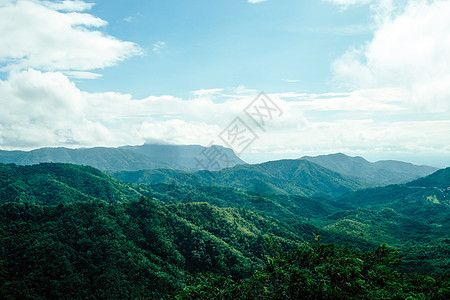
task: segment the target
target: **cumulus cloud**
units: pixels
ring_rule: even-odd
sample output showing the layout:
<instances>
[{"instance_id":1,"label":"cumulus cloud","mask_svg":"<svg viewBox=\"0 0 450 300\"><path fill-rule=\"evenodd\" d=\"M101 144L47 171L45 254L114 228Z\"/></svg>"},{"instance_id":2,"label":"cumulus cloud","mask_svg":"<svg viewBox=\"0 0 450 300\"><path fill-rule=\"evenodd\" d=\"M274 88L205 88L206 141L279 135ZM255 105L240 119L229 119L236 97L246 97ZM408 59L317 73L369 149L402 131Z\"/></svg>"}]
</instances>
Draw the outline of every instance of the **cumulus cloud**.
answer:
<instances>
[{"instance_id":1,"label":"cumulus cloud","mask_svg":"<svg viewBox=\"0 0 450 300\"><path fill-rule=\"evenodd\" d=\"M107 25L106 21L89 14L80 12L88 9L93 5L82 1L64 1L60 2L40 1L17 1L5 0L0 3L0 59L3 63L5 70L34 68L44 70L79 70L83 71L111 66L131 56L141 54L141 50L135 43L122 41L106 35L94 29Z\"/></svg>"},{"instance_id":2,"label":"cumulus cloud","mask_svg":"<svg viewBox=\"0 0 450 300\"><path fill-rule=\"evenodd\" d=\"M60 73L44 73L34 70L29 70L18 72L13 72L7 81L0 81L0 105L2 109L0 113L0 139L3 145L11 145L19 148L40 145L75 144L84 144L95 143L96 139L105 134L107 130L99 123L92 122L86 118L84 114L87 104L82 94L68 78Z\"/></svg>"},{"instance_id":3,"label":"cumulus cloud","mask_svg":"<svg viewBox=\"0 0 450 300\"><path fill-rule=\"evenodd\" d=\"M450 83L450 39L450 1L414 1L410 0L402 6L394 6L392 2L386 1L380 1L373 4L374 13L378 21L378 27L372 40L362 47L350 49L333 64L336 80L354 89L365 88L379 88L392 87L407 92L405 99L418 110L449 111Z\"/></svg>"}]
</instances>

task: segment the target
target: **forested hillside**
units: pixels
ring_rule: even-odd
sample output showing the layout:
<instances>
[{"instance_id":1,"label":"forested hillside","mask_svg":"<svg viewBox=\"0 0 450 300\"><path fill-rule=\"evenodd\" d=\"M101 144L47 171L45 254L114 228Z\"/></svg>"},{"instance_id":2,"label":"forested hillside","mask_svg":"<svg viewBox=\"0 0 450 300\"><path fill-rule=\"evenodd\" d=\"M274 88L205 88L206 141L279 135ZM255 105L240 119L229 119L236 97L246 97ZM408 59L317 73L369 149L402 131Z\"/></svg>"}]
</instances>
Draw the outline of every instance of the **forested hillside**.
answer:
<instances>
[{"instance_id":1,"label":"forested hillside","mask_svg":"<svg viewBox=\"0 0 450 300\"><path fill-rule=\"evenodd\" d=\"M116 180L96 169L91 167L68 164L48 164L43 164L28 166L19 166L12 164L0 164L0 203L9 202L25 202L41 204L55 204L67 202L82 201L100 199L110 203L117 203L138 198L141 195L129 185Z\"/></svg>"},{"instance_id":2,"label":"forested hillside","mask_svg":"<svg viewBox=\"0 0 450 300\"><path fill-rule=\"evenodd\" d=\"M212 172L205 171L189 172L162 169L156 170L145 170L133 172L118 172L113 174L114 177L127 182L153 184L161 183L181 185L199 186L215 186L239 188L264 195L286 194L308 196L324 196L329 197L341 195L347 192L356 190L367 186L350 177L342 175L305 160L279 160L253 165L239 165L234 167Z\"/></svg>"},{"instance_id":3,"label":"forested hillside","mask_svg":"<svg viewBox=\"0 0 450 300\"><path fill-rule=\"evenodd\" d=\"M231 208L221 209L205 203L162 205L151 199L142 199L125 204L112 205L102 201L86 201L46 206L24 203L7 203L0 206L0 223L2 242L0 261L0 279L1 293L4 297L13 296L17 299L36 298L43 295L54 298L76 298L80 291L83 298L112 298L159 297L182 286L185 272L194 273L208 271L231 275L237 278L249 276L263 262L266 252L263 236L269 233L274 234L277 241L287 248L293 247L302 238L287 225L253 212Z\"/></svg>"},{"instance_id":4,"label":"forested hillside","mask_svg":"<svg viewBox=\"0 0 450 300\"><path fill-rule=\"evenodd\" d=\"M287 193L267 194L245 189L244 178L252 178L246 166L239 167L230 174L242 173L240 188L232 187L172 184L136 184L119 181L92 167L52 163L29 166L0 165L0 297L8 299L46 298L61 299L161 298L198 299L254 299L264 294L267 299L296 298L322 299L354 297L364 299L406 298L447 299L449 295L450 243L448 201L448 169L439 171L427 177L408 184L350 192L337 198L309 197ZM269 163L251 174L266 174L265 178L292 177L291 185L301 190L312 176L323 172L307 172L308 161L298 164L288 161L281 166ZM337 176L334 182L341 182L343 177ZM216 275L200 275L210 271ZM391 245L378 248L383 242ZM321 185L315 185L315 190L320 191ZM327 170L327 177L335 174Z\"/></svg>"}]
</instances>

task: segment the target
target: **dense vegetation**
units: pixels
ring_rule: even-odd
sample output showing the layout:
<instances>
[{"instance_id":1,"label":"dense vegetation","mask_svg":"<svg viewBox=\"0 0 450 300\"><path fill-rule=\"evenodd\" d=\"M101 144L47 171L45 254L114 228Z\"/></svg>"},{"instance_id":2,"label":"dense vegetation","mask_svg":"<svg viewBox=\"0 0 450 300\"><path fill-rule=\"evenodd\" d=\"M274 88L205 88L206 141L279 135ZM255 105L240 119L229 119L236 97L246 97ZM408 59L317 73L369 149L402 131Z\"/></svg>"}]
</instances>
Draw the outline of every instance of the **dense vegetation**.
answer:
<instances>
[{"instance_id":1,"label":"dense vegetation","mask_svg":"<svg viewBox=\"0 0 450 300\"><path fill-rule=\"evenodd\" d=\"M313 299L348 298L373 299L449 299L450 254L449 169L441 170L425 178L403 185L395 185L352 192L336 198L314 198L287 194L262 194L242 188L164 184L145 185L121 182L91 167L63 164L43 164L24 167L0 164L0 299L34 299L38 298L61 299L133 298L228 299L265 299L306 298ZM291 172L307 180L317 169L307 171L305 163L295 169L290 162L283 164L283 172ZM236 184L244 187L245 177L236 176ZM313 233L323 236L324 244L314 239ZM245 166L233 169L248 171ZM386 242L391 246L378 246Z\"/></svg>"},{"instance_id":2,"label":"dense vegetation","mask_svg":"<svg viewBox=\"0 0 450 300\"><path fill-rule=\"evenodd\" d=\"M112 175L120 180L132 183L138 183L155 184L159 183L194 186L214 186L238 188L264 195L270 195L283 194L292 195L313 196L317 197L324 196L331 197L340 195L352 191L368 186L361 183L356 179L337 173L305 160L278 160L255 165L239 165L234 167L212 172L206 171L191 172L191 173L174 170L145 170L133 172L117 172Z\"/></svg>"},{"instance_id":3,"label":"dense vegetation","mask_svg":"<svg viewBox=\"0 0 450 300\"><path fill-rule=\"evenodd\" d=\"M42 164L30 166L18 166L11 164L5 165L0 163L0 203L11 202L24 202L42 204L57 204L66 202L83 201L99 199L112 203L117 203L138 198L140 194L128 185L112 178L92 167L67 164Z\"/></svg>"},{"instance_id":4,"label":"dense vegetation","mask_svg":"<svg viewBox=\"0 0 450 300\"><path fill-rule=\"evenodd\" d=\"M176 295L176 299L448 299L450 295L450 281L427 276L400 272L395 268L399 263L397 251L383 244L373 251L362 253L345 246L326 245L319 242L320 235L315 243L302 243L295 250L288 252L276 251L274 255L267 257L266 263L262 269L257 271L249 278L234 281L231 277L220 276L209 274L191 279L191 284Z\"/></svg>"},{"instance_id":5,"label":"dense vegetation","mask_svg":"<svg viewBox=\"0 0 450 300\"><path fill-rule=\"evenodd\" d=\"M162 205L151 199L142 199L127 204L113 205L100 201L90 201L46 206L24 203L7 203L0 206L0 223L2 242L0 249L0 295L17 299L38 298L42 296L56 299L69 298L116 298L160 297L182 286L185 272L195 273L209 271L230 275L236 278L248 276L261 264L265 254L264 235L268 233L277 234L276 239L286 248L292 247L298 236L278 222L249 211L240 211L236 209L220 209L205 203Z\"/></svg>"}]
</instances>

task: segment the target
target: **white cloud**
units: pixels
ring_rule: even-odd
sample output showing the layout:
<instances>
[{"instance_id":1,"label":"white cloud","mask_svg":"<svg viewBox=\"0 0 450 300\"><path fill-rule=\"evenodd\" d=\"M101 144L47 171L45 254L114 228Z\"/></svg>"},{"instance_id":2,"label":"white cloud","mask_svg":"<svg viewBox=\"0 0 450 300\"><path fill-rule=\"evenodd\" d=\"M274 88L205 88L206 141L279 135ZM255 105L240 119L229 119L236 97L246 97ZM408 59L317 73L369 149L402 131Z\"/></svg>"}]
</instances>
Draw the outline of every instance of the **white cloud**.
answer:
<instances>
[{"instance_id":1,"label":"white cloud","mask_svg":"<svg viewBox=\"0 0 450 300\"><path fill-rule=\"evenodd\" d=\"M64 71L63 73L69 77L71 78L82 79L97 79L103 76L101 74L91 72L81 71Z\"/></svg>"},{"instance_id":2,"label":"white cloud","mask_svg":"<svg viewBox=\"0 0 450 300\"><path fill-rule=\"evenodd\" d=\"M51 9L63 11L79 12L91 9L94 5L94 3L89 3L82 1L77 0L71 1L66 0L58 2L44 1L36 1L34 2L40 3Z\"/></svg>"},{"instance_id":3,"label":"white cloud","mask_svg":"<svg viewBox=\"0 0 450 300\"><path fill-rule=\"evenodd\" d=\"M129 23L133 23L136 19L136 18L132 16L127 16L129 17L126 17L122 20L125 22Z\"/></svg>"},{"instance_id":4,"label":"white cloud","mask_svg":"<svg viewBox=\"0 0 450 300\"><path fill-rule=\"evenodd\" d=\"M248 0L249 3L254 4L264 2L267 0Z\"/></svg>"},{"instance_id":5,"label":"white cloud","mask_svg":"<svg viewBox=\"0 0 450 300\"><path fill-rule=\"evenodd\" d=\"M24 71L12 72L7 80L0 82L0 140L2 144L14 149L48 146L85 146L134 144L152 140L188 144L198 143L207 144L242 110L250 99L230 99L224 103L215 103L203 93L190 100L185 100L171 96L153 96L139 100L133 99L131 95L110 92L106 93L91 93L80 91L68 77L59 72L44 72L31 69ZM219 93L217 89L208 95Z\"/></svg>"},{"instance_id":6,"label":"white cloud","mask_svg":"<svg viewBox=\"0 0 450 300\"><path fill-rule=\"evenodd\" d=\"M418 110L449 111L450 107L450 55L450 1L409 1L401 8L392 6L388 1L381 1L374 5L375 16L379 22L373 39L361 48L351 49L335 62L333 68L338 81L354 89L365 88L379 88L392 87L407 93L405 99Z\"/></svg>"},{"instance_id":7,"label":"white cloud","mask_svg":"<svg viewBox=\"0 0 450 300\"><path fill-rule=\"evenodd\" d=\"M45 70L87 70L111 66L133 55L141 54L140 48L134 43L121 41L93 29L107 24L104 20L85 13L73 12L87 10L93 5L80 1L47 2L35 1L11 1L5 0L0 5L0 60L6 64L6 70L31 68Z\"/></svg>"},{"instance_id":8,"label":"white cloud","mask_svg":"<svg viewBox=\"0 0 450 300\"><path fill-rule=\"evenodd\" d=\"M191 94L195 96L205 96L217 94L223 91L223 89L199 89L201 90L192 91Z\"/></svg>"},{"instance_id":9,"label":"white cloud","mask_svg":"<svg viewBox=\"0 0 450 300\"><path fill-rule=\"evenodd\" d=\"M446 120L436 121L393 121L381 122L368 119L341 119L336 121L329 122L325 121L308 122L294 129L279 131L271 130L261 136L243 156L243 159L249 162L256 162L262 160L285 158L298 158L304 155L315 155L341 152L351 155L361 155L365 157L371 157L375 160L380 159L392 159L409 160L418 163L428 163L440 166L448 165L448 158L450 154L450 149L446 143L450 138L450 121ZM430 159L439 156L436 160ZM271 143L276 140L276 144Z\"/></svg>"},{"instance_id":10,"label":"white cloud","mask_svg":"<svg viewBox=\"0 0 450 300\"><path fill-rule=\"evenodd\" d=\"M0 113L0 139L3 145L8 145L18 147L30 147L38 145L81 144L95 143L95 140L104 135L107 130L99 123L92 122L85 117L85 112L88 104L81 93L69 79L60 73L43 73L31 69L26 71L12 73L7 81L0 81L0 105L2 109Z\"/></svg>"},{"instance_id":11,"label":"white cloud","mask_svg":"<svg viewBox=\"0 0 450 300\"><path fill-rule=\"evenodd\" d=\"M154 43L153 43L152 47L153 46L152 50L156 53L161 53L165 48L167 44L165 44L167 43L162 41L158 41Z\"/></svg>"}]
</instances>

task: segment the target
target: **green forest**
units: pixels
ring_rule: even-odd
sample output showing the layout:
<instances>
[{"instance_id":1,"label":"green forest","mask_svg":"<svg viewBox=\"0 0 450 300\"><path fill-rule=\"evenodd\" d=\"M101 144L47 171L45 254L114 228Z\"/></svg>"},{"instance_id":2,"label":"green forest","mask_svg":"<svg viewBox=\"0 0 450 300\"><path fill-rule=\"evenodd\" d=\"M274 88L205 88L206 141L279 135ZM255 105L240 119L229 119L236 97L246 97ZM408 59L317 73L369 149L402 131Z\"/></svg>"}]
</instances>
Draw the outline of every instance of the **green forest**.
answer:
<instances>
[{"instance_id":1,"label":"green forest","mask_svg":"<svg viewBox=\"0 0 450 300\"><path fill-rule=\"evenodd\" d=\"M321 186L310 181L305 193L298 194L294 184L304 173L317 175L321 168L309 163L301 163L296 170L289 170L298 178L284 184L282 193L273 193L274 189L265 190L245 189L245 181L256 174L254 170L237 166L240 176L229 175L234 184L207 184L172 182L131 183L118 180L92 167L69 164L47 163L29 166L0 163L0 298L5 299L450 299L450 169L444 169L410 183L363 189L359 189L356 182L341 176L331 180L332 172L326 172L326 177L334 184L332 194L330 188L320 192ZM276 174L270 168L263 168L265 178L275 178Z\"/></svg>"}]
</instances>

